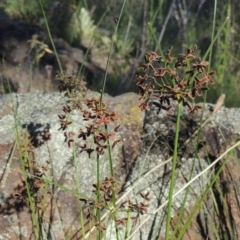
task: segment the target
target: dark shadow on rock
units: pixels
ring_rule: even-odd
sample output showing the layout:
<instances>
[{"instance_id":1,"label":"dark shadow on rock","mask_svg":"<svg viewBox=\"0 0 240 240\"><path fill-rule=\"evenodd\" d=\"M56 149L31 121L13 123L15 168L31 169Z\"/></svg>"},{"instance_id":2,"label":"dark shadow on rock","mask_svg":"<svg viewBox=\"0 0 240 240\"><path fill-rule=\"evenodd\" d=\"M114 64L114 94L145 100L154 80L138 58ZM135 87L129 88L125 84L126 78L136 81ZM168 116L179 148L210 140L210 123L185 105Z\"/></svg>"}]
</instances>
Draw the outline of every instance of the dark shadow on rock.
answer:
<instances>
[{"instance_id":1,"label":"dark shadow on rock","mask_svg":"<svg viewBox=\"0 0 240 240\"><path fill-rule=\"evenodd\" d=\"M28 197L27 196L27 192L25 186L21 184L18 184L13 190L12 194L4 199L4 203L0 205L0 214L6 215L10 215L15 213L18 212L24 211L27 206L27 201Z\"/></svg>"},{"instance_id":2,"label":"dark shadow on rock","mask_svg":"<svg viewBox=\"0 0 240 240\"><path fill-rule=\"evenodd\" d=\"M5 76L0 76L0 94L6 94L14 92L16 92L14 93L18 92L19 87L18 83L15 82L11 79L4 77Z\"/></svg>"},{"instance_id":3,"label":"dark shadow on rock","mask_svg":"<svg viewBox=\"0 0 240 240\"><path fill-rule=\"evenodd\" d=\"M50 130L50 124L46 124L45 126L41 124L36 124L32 122L28 124L23 124L23 128L27 129L28 133L29 133L29 137L31 145L35 148L37 148L44 144L44 142L49 141L51 137Z\"/></svg>"}]
</instances>

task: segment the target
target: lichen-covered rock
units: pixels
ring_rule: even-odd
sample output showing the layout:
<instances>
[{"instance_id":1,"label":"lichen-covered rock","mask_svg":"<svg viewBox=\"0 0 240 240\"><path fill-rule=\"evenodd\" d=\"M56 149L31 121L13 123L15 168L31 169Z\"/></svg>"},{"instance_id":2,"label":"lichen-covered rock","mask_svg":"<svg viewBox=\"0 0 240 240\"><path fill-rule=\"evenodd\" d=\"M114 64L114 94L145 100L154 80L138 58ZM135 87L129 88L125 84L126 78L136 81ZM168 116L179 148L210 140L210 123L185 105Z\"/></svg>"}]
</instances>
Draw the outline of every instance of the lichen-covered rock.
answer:
<instances>
[{"instance_id":1,"label":"lichen-covered rock","mask_svg":"<svg viewBox=\"0 0 240 240\"><path fill-rule=\"evenodd\" d=\"M139 215L139 224L145 223L134 234L133 239L156 239L165 239L165 225L167 209L167 201L169 198L169 193L174 143L176 115L172 116L163 111L158 114L154 110L154 106L151 106L151 111L145 113L144 125L141 150L126 184L123 191L123 201L129 198L139 203L144 201L143 197L138 193L149 194L150 201L144 203L148 204L148 210L147 214ZM225 151L239 139L240 127L236 119L240 119L240 109L229 109L222 107L216 115L212 115L211 109L213 105L206 103L204 112L200 111L193 114L188 114L185 108L183 110L181 120L179 136L179 147L177 160L176 183L175 181L174 194L179 191L192 179L208 167L210 163L216 159ZM227 218L227 213L234 219L234 224L239 225L239 220L240 212L236 206L239 195L233 190L226 195L226 199L220 194L227 191L222 188L224 184L220 184L220 190L217 191L216 185L213 186L213 191L215 195L206 198L204 203L206 208L201 208L196 211L192 220L189 226L183 235L182 239L188 240L193 239L205 239L211 233L212 239L215 239L211 227L210 221L214 221L218 231L221 232L220 228L224 228L227 232L231 232L231 224ZM226 158L223 158L219 163L191 183L190 187L173 197L171 225L173 229L178 221L178 234L181 231L196 203L207 189L210 183L214 172L216 174L219 168ZM240 157L240 149L239 144L235 151L239 153L230 158L220 177L222 182L227 181L228 185L234 185L233 189L238 189L240 185L235 179L239 179L240 174L239 171L230 171L229 166L236 164ZM209 116L211 120L189 141L188 141L191 136ZM111 239L115 239L115 234L114 225L110 225L107 232L107 236L111 235ZM217 219L221 217L217 211L220 211L226 218L223 222ZM224 239L232 238L223 232L219 234ZM215 201L214 197L220 200L218 200L218 210L214 208ZM237 227L234 232L237 240L239 237L239 232ZM125 233L125 229L121 228L120 233L123 238ZM204 218L205 214L210 214L211 220ZM183 214L179 222L178 218L181 211ZM122 212L118 217L127 217ZM224 202L228 204L224 209ZM138 223L134 228L138 228ZM233 206L230 210L227 208ZM177 109L173 109L175 113Z\"/></svg>"},{"instance_id":2,"label":"lichen-covered rock","mask_svg":"<svg viewBox=\"0 0 240 240\"><path fill-rule=\"evenodd\" d=\"M90 160L87 153L79 153L79 150L74 151L68 148L63 132L59 130L60 124L58 115L62 114L62 106L66 100L63 94L57 93L48 94L39 92L31 94L22 94L0 95L0 154L1 176L0 215L4 216L0 221L0 236L6 239L19 239L20 235L24 239L28 239L32 233L31 215L29 212L28 203L24 200L19 198L24 188L23 182L24 176L22 169L21 153L18 150L20 144L27 139L21 137L24 132L31 136L31 142L34 147L33 152L28 152L30 161L34 162L34 168L45 169L44 175L38 175L46 180L43 186L37 191L38 197L47 203L43 211L42 219L46 225L50 224L52 237L50 238L59 239L63 239L64 230L70 229L73 235L78 231L80 226L79 219L74 222L79 213L79 197L91 197L93 188L92 184L96 182L96 157L92 153ZM140 140L141 129L143 122L143 114L135 108L138 102L138 96L132 92L115 98L105 95L104 101L110 109L117 111L122 117L119 123L121 125L118 137L124 140L115 146L112 153L115 176L119 183L119 190L124 183L130 172L130 168L134 162L140 149ZM110 176L108 155L104 154L100 159L100 165L101 179ZM85 124L80 112L75 111L71 117L73 122L71 126L73 131L78 129ZM87 97L99 97L99 93L89 92ZM125 141L125 134L131 142ZM13 235L15 235L14 228L18 233L18 237ZM130 121L132 115L134 119ZM21 138L21 141L16 140Z\"/></svg>"},{"instance_id":3,"label":"lichen-covered rock","mask_svg":"<svg viewBox=\"0 0 240 240\"><path fill-rule=\"evenodd\" d=\"M39 92L32 94L13 94L0 96L0 174L1 178L0 199L0 227L0 237L4 239L29 239L33 231L31 213L29 209L29 203L21 197L24 189L23 180L25 176L22 170L21 152L17 151L20 143L15 139L30 135L17 135L24 132L33 136L34 151L29 150L29 159L39 168L45 169L44 175L39 177L47 180L44 184L40 181L34 183L42 187L35 186L37 193L36 199L40 199L38 207L42 210L41 220L48 231L44 230L45 235L42 239L62 239L66 236L80 238L79 198L92 196L92 185L96 180L96 159L92 156L91 160L86 153L73 152L67 145L62 131L59 131L60 125L58 115L62 113L62 106L66 100L63 94L55 93L48 94ZM171 116L162 110L158 115L151 105L151 111L143 113L138 108L138 95L130 93L115 97L104 95L104 101L108 107L121 115L119 138L123 141L113 150L114 168L114 175L120 183L122 190L119 194L120 202L130 198L138 203L143 200L139 193L145 194L149 192L148 214L139 214L139 224L145 223L134 235L133 239L152 239L156 236L160 239L164 239L166 213L166 202L169 196L169 187L172 165L171 160L174 144L176 116ZM208 171L191 183L189 187L174 197L171 223L173 227L178 221L178 217L182 207L182 216L178 226L178 233L182 229L189 215L197 201L207 189L213 177L223 165L224 167L212 189L212 194L204 200L205 208L196 209L195 216L181 239L187 240L194 239L203 239L209 236L214 240L215 234L211 227L210 221L214 223L221 239L230 239L233 233L237 240L240 236L238 228L240 216L238 205L239 193L239 171L238 164L240 156L239 144L231 153L229 157L224 157ZM180 191L193 177L199 174L235 143L239 141L240 126L238 122L240 115L239 109L229 109L222 107L216 114L211 115L212 104L205 104L205 110L189 115L184 108L182 113L179 140L178 160L174 192ZM102 178L109 175L108 157L104 155L100 158ZM72 128L77 128L83 123L81 113L75 111L72 117L73 123ZM107 226L107 239L114 239L113 227L110 220ZM88 97L98 97L99 93L89 92ZM210 120L201 128L200 124L210 117ZM125 212L120 212L119 216L126 217ZM191 141L187 140L194 134ZM201 129L196 135L196 129Z\"/></svg>"}]
</instances>

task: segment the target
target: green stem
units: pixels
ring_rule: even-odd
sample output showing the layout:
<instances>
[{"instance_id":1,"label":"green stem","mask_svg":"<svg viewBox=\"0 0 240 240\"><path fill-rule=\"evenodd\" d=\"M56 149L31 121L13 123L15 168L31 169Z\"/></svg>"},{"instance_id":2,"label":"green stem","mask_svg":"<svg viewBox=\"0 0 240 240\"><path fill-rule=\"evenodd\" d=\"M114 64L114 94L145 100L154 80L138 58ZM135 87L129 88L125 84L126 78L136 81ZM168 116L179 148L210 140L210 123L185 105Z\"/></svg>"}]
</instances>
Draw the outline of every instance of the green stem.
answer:
<instances>
[{"instance_id":1,"label":"green stem","mask_svg":"<svg viewBox=\"0 0 240 240\"><path fill-rule=\"evenodd\" d=\"M113 174L114 176L113 162L111 149L110 142L111 141L107 140L108 151L108 155L110 170L110 176L113 177L114 177ZM115 189L112 193L112 203L115 210L116 208L116 194ZM115 223L116 236L117 240L119 239L119 232L117 224L116 225ZM116 223L117 218L116 211L114 211L113 214L113 218L115 222ZM105 129L108 133L108 129L106 124L105 127ZM115 188L114 182L113 184L113 188Z\"/></svg>"},{"instance_id":2,"label":"green stem","mask_svg":"<svg viewBox=\"0 0 240 240\"><path fill-rule=\"evenodd\" d=\"M77 161L76 151L76 147L74 143L73 146L74 146L73 149L73 156L75 172L76 186L77 194L79 194L79 197L81 193L80 188L79 173L79 169L78 167L79 165ZM85 239L85 228L84 224L83 207L81 201L78 201L79 209L79 213L80 213L79 215L82 235Z\"/></svg>"},{"instance_id":3,"label":"green stem","mask_svg":"<svg viewBox=\"0 0 240 240\"><path fill-rule=\"evenodd\" d=\"M97 156L97 202L100 202L100 157L98 153ZM98 208L96 208L96 214L98 222L99 224L101 221L101 210ZM97 239L100 240L101 240L102 234L101 235L101 230L98 230Z\"/></svg>"},{"instance_id":4,"label":"green stem","mask_svg":"<svg viewBox=\"0 0 240 240\"><path fill-rule=\"evenodd\" d=\"M165 239L169 239L170 225L171 215L172 205L173 195L173 191L175 183L175 176L177 161L178 144L180 125L180 119L182 106L182 102L180 102L178 103L177 112L177 116L176 129L174 145L174 149L172 165L171 180L170 184L169 197L168 206L167 219L166 226Z\"/></svg>"},{"instance_id":5,"label":"green stem","mask_svg":"<svg viewBox=\"0 0 240 240\"><path fill-rule=\"evenodd\" d=\"M42 0L39 0L40 5L43 15L44 19L48 34L50 40L54 51L54 55L55 54L58 65L61 72L63 71L59 57L54 43L51 33L47 19L42 3Z\"/></svg>"},{"instance_id":6,"label":"green stem","mask_svg":"<svg viewBox=\"0 0 240 240\"><path fill-rule=\"evenodd\" d=\"M213 186L216 182L219 176L226 164L229 159L229 157L231 153L231 151L230 150L229 154L223 162L220 167L216 174L213 178L209 186L202 195L202 197L200 197L191 211L184 225L179 234L177 239L182 239L183 236L190 224L192 220L196 214L197 212L200 208L202 204L207 197L208 193L213 189ZM233 146L229 148L235 149L233 147ZM238 144L233 145L235 146L239 144L239 141Z\"/></svg>"},{"instance_id":7,"label":"green stem","mask_svg":"<svg viewBox=\"0 0 240 240\"><path fill-rule=\"evenodd\" d=\"M103 94L105 91L106 80L107 78L108 69L111 57L113 48L113 45L116 40L118 28L121 17L122 16L126 1L127 0L124 0L122 6L121 11L119 15L119 19L116 25L115 30L115 31L112 37L110 49L107 61L104 77L101 91L100 102L100 107L102 104Z\"/></svg>"}]
</instances>

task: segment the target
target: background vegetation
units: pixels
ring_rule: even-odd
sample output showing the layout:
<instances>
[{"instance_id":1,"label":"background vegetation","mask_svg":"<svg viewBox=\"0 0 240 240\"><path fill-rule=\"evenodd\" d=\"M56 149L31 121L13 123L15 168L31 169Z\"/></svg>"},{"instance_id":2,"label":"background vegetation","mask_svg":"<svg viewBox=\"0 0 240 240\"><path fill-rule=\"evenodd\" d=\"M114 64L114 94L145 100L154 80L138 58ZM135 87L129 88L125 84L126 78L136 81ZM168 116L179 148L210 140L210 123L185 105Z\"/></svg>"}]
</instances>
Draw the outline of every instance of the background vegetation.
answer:
<instances>
[{"instance_id":1,"label":"background vegetation","mask_svg":"<svg viewBox=\"0 0 240 240\"><path fill-rule=\"evenodd\" d=\"M199 1L183 0L179 1L173 0L151 0L149 1L139 0L126 1L122 16L119 24L118 37L114 45L114 49L112 59L111 77L108 81L108 86L112 95L128 91L135 91L134 77L137 68L142 60L146 51L160 51L159 45L164 53L170 46L174 46L173 53L183 52L187 47L191 47L196 43L198 46L199 55L204 56L212 41L212 33L216 33L229 15L229 19L223 30L214 45L212 55L206 57L210 61L211 67L217 73L215 77L216 83L207 96L207 101L214 102L222 93L226 93L226 105L235 107L239 106L240 100L239 94L240 89L239 70L239 62L240 52L238 38L239 40L239 5L237 0L229 0L209 1L203 0ZM57 1L47 0L42 0L42 2L52 34L66 40L74 46L83 46L88 47L93 36L93 40L91 43L91 49L99 52L101 57L107 55L117 19L121 11L122 1L118 0L107 0L103 1L85 0L61 0ZM25 0L5 0L0 2L0 6L12 17L33 25L46 29L42 12L39 1ZM214 30L212 26L216 26Z\"/></svg>"}]
</instances>

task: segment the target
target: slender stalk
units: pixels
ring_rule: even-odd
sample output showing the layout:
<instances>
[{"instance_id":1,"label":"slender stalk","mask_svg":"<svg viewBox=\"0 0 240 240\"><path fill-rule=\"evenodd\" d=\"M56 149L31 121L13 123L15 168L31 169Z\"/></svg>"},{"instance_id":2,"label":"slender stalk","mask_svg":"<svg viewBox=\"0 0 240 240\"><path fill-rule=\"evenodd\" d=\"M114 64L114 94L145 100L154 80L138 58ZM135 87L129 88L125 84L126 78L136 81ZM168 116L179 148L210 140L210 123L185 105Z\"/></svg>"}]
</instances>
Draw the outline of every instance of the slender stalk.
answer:
<instances>
[{"instance_id":1,"label":"slender stalk","mask_svg":"<svg viewBox=\"0 0 240 240\"><path fill-rule=\"evenodd\" d=\"M100 202L100 157L98 153L97 155L97 167L96 171L97 177L97 202ZM101 221L101 209L97 208L96 210L96 214L98 222L100 223ZM100 240L101 240L101 230L98 230L97 238Z\"/></svg>"},{"instance_id":2,"label":"slender stalk","mask_svg":"<svg viewBox=\"0 0 240 240\"><path fill-rule=\"evenodd\" d=\"M46 16L44 9L43 10L42 0L39 0L40 5L43 15L47 30L49 38L50 38L51 43L54 50L54 53L56 57L60 71L62 72L63 71L59 57L54 43L50 30Z\"/></svg>"},{"instance_id":3,"label":"slender stalk","mask_svg":"<svg viewBox=\"0 0 240 240\"><path fill-rule=\"evenodd\" d=\"M113 169L113 162L111 149L110 142L111 141L107 140L108 151L108 155L110 170L110 176L113 177L114 170ZM116 193L114 190L112 193L112 203L114 207L115 209L116 207ZM116 235L117 239L119 239L119 232L117 224L115 225ZM117 214L115 210L113 213L113 218L116 224L117 217L116 214ZM107 131L107 127L105 124L105 128ZM113 188L115 187L113 183Z\"/></svg>"},{"instance_id":4,"label":"slender stalk","mask_svg":"<svg viewBox=\"0 0 240 240\"><path fill-rule=\"evenodd\" d=\"M117 22L115 29L115 31L112 37L110 49L107 61L105 72L102 85L100 100L100 106L102 105L103 97L104 91L105 93L105 88L108 70L109 65L112 53L114 41L116 40L118 28L121 17L123 13L123 10L125 6L126 0L124 0L122 6L121 11L119 15L119 19ZM110 171L110 175L112 178L113 174L113 163L111 153L111 148L109 140L107 142L108 148L108 152ZM98 185L100 182L100 174L99 176L100 170L99 155L97 155L97 179ZM112 201L114 207L116 206L116 202L115 193L113 190ZM118 227L116 224L115 227L117 240L119 239L118 228ZM101 221L100 210L96 210L98 211L97 216L99 222ZM97 199L100 200L100 191L98 187L97 195ZM116 214L114 211L113 216L113 218L116 223ZM105 126L105 130L108 131L106 124Z\"/></svg>"},{"instance_id":5,"label":"slender stalk","mask_svg":"<svg viewBox=\"0 0 240 240\"><path fill-rule=\"evenodd\" d=\"M73 144L74 148L73 146L73 158L74 162L75 174L76 184L77 192L80 196L80 186L79 175L79 171L77 159L76 152L76 148L75 144ZM84 220L82 205L81 201L78 201L79 209L79 213L80 213L79 215L81 227L82 236L85 237L85 231Z\"/></svg>"},{"instance_id":6,"label":"slender stalk","mask_svg":"<svg viewBox=\"0 0 240 240\"><path fill-rule=\"evenodd\" d=\"M170 226L172 207L173 193L175 182L175 175L177 162L178 144L179 137L180 123L180 119L182 107L182 102L179 102L177 109L177 116L176 129L174 145L174 149L173 156L172 165L171 178L169 194L168 206L167 217L166 228L165 235L165 239L169 239Z\"/></svg>"},{"instance_id":7,"label":"slender stalk","mask_svg":"<svg viewBox=\"0 0 240 240\"><path fill-rule=\"evenodd\" d=\"M128 236L130 231L130 224L131 218L130 220L131 214L129 210L127 213L127 220L125 228L125 240Z\"/></svg>"},{"instance_id":8,"label":"slender stalk","mask_svg":"<svg viewBox=\"0 0 240 240\"><path fill-rule=\"evenodd\" d=\"M239 140L222 154L213 162L201 172L198 174L193 178L182 188L175 193L173 194L173 198L177 196L181 193L189 186L201 176L211 169L226 155L234 149L240 146L240 140ZM167 205L169 200L167 200L159 206L152 214L148 214L150 215L143 221L141 223L131 234L126 240L128 240L132 239L133 235L138 231L139 231L139 228L143 227L146 222L151 218L151 216L156 214Z\"/></svg>"},{"instance_id":9,"label":"slender stalk","mask_svg":"<svg viewBox=\"0 0 240 240\"><path fill-rule=\"evenodd\" d=\"M125 6L126 0L124 0L122 6L121 11L119 15L119 20L117 22L115 29L115 31L112 37L110 49L107 61L105 72L102 85L100 101L100 105L102 104L103 94L105 92L105 88L107 76L108 70L109 65L112 53L113 46L116 36L117 38L117 33L120 20L123 13L123 10Z\"/></svg>"},{"instance_id":10,"label":"slender stalk","mask_svg":"<svg viewBox=\"0 0 240 240\"><path fill-rule=\"evenodd\" d=\"M29 157L27 152L23 152L21 148L25 148L27 146L26 139L23 139L23 141L20 139L19 132L16 124L16 130L15 134L16 136L16 140L17 146L19 153L21 168L22 171L21 171L25 185L27 194L27 198L29 202L29 206L31 213L33 228L35 239L41 239L40 236L41 235L40 231L40 227L41 223L39 223L37 215L34 201L30 188L28 181L28 173L27 173L25 165L28 164L29 164ZM22 147L21 145L22 141L24 145ZM15 120L15 125L16 123L16 118Z\"/></svg>"},{"instance_id":11,"label":"slender stalk","mask_svg":"<svg viewBox=\"0 0 240 240\"><path fill-rule=\"evenodd\" d=\"M206 198L209 192L210 191L211 191L214 184L215 183L226 164L229 158L227 157L221 165L221 166L215 175L208 188L206 189L201 198L199 198L199 199L195 205L193 209L190 213L185 223L178 236L178 238L179 240L182 239L183 235L186 231L187 228L192 220L194 216L201 206L201 205ZM230 155L230 152L229 153Z\"/></svg>"},{"instance_id":12,"label":"slender stalk","mask_svg":"<svg viewBox=\"0 0 240 240\"><path fill-rule=\"evenodd\" d=\"M214 3L214 10L213 21L212 34L211 38L211 42L213 42L213 41L215 34L216 18L217 3L217 0L215 0ZM212 56L212 48L211 48L209 56L209 68L210 68Z\"/></svg>"},{"instance_id":13,"label":"slender stalk","mask_svg":"<svg viewBox=\"0 0 240 240\"><path fill-rule=\"evenodd\" d=\"M190 189L190 186L188 186L188 188L186 190L183 201L182 202L180 210L178 216L176 223L173 230L174 232L171 237L171 240L175 240L176 238L177 233L179 229L179 226L181 222L184 212L187 199ZM194 159L191 170L190 169L190 174L189 179L191 179L193 175L193 170L195 165L195 161L197 160ZM196 150L196 147L195 148ZM187 179L186 180L187 182Z\"/></svg>"}]
</instances>

